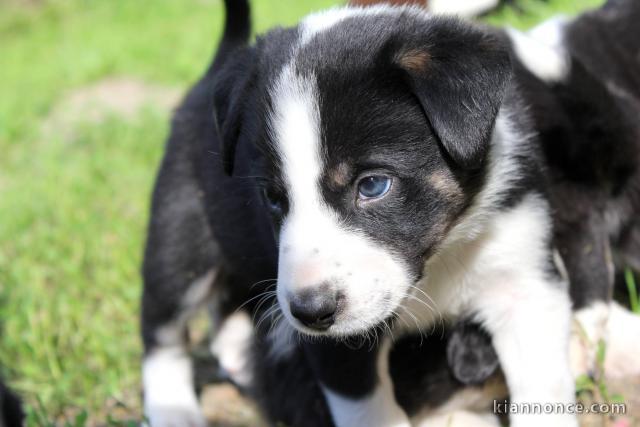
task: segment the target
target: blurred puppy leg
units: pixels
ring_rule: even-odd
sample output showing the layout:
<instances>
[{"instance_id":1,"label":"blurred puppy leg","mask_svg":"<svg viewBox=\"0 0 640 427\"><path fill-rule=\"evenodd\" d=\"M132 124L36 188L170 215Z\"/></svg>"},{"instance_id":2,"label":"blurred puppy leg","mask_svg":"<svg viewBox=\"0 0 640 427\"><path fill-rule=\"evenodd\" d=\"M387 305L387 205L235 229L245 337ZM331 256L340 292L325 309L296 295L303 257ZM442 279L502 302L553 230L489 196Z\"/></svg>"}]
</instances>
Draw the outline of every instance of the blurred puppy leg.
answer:
<instances>
[{"instance_id":1,"label":"blurred puppy leg","mask_svg":"<svg viewBox=\"0 0 640 427\"><path fill-rule=\"evenodd\" d=\"M144 344L143 377L145 414L153 427L174 426L206 426L206 422L201 412L194 388L192 363L187 349L187 322L208 299L219 271L220 259L219 250L214 240L205 212L202 194L191 172L191 165L188 154L184 150L185 144L173 144L171 139L155 188L143 269L144 285L142 300L142 335Z\"/></svg>"},{"instance_id":2,"label":"blurred puppy leg","mask_svg":"<svg viewBox=\"0 0 640 427\"><path fill-rule=\"evenodd\" d=\"M220 365L223 375L241 388L248 388L252 384L251 360L251 349L254 336L253 324L250 316L246 310L239 310L232 313L222 321L218 321L220 325L215 334L211 346L211 352L217 359Z\"/></svg>"}]
</instances>

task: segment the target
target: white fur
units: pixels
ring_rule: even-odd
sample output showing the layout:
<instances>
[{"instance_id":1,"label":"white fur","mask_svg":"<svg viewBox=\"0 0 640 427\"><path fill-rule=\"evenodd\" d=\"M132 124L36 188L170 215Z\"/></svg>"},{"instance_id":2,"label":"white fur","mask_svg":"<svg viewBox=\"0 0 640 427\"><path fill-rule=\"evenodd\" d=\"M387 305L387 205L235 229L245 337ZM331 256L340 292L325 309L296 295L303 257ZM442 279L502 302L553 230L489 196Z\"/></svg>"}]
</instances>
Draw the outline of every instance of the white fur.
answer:
<instances>
[{"instance_id":1,"label":"white fur","mask_svg":"<svg viewBox=\"0 0 640 427\"><path fill-rule=\"evenodd\" d=\"M252 382L252 376L250 362L250 353L253 337L253 325L250 317L246 311L237 311L226 318L217 333L211 345L211 351L213 355L217 357L221 367L228 376L237 384L244 387L250 386Z\"/></svg>"},{"instance_id":2,"label":"white fur","mask_svg":"<svg viewBox=\"0 0 640 427\"><path fill-rule=\"evenodd\" d=\"M430 0L428 3L428 10L436 14L441 14L456 15L464 17L473 17L492 9L498 5L499 1L497 0Z\"/></svg>"},{"instance_id":3,"label":"white fur","mask_svg":"<svg viewBox=\"0 0 640 427\"><path fill-rule=\"evenodd\" d=\"M282 162L282 168L289 195L289 212L281 227L277 291L278 301L286 318L300 330L312 334L314 330L308 330L292 317L289 307L289 297L300 291L313 288L323 283L331 283L337 291L343 292L348 303L336 317L336 321L327 332L333 335L345 335L366 331L390 315L403 298L410 284L407 269L399 257L371 241L361 233L349 229L341 224L337 214L323 202L320 192L319 181L322 165L319 126L318 100L313 77L304 78L296 74L294 64L289 64L284 70L273 90L274 110L270 129Z\"/></svg>"},{"instance_id":4,"label":"white fur","mask_svg":"<svg viewBox=\"0 0 640 427\"><path fill-rule=\"evenodd\" d=\"M381 344L378 355L377 365L378 383L372 393L362 399L351 399L334 392L323 386L323 391L328 403L336 427L411 427L410 421L407 416L397 403L393 391L393 387L388 368L388 358L391 345L387 337Z\"/></svg>"},{"instance_id":5,"label":"white fur","mask_svg":"<svg viewBox=\"0 0 640 427\"><path fill-rule=\"evenodd\" d=\"M563 52L565 49L564 34L565 28L568 22L567 18L563 16L556 16L545 21L534 27L528 31L529 36L541 43L553 48L559 52Z\"/></svg>"},{"instance_id":6,"label":"white fur","mask_svg":"<svg viewBox=\"0 0 640 427\"><path fill-rule=\"evenodd\" d=\"M195 393L193 383L193 376L191 362L188 355L181 346L158 348L145 358L143 365L143 378L145 414L148 418L151 427L206 427L207 423L201 412Z\"/></svg>"},{"instance_id":7,"label":"white fur","mask_svg":"<svg viewBox=\"0 0 640 427\"><path fill-rule=\"evenodd\" d=\"M570 59L564 43L564 33L565 19L557 18L545 22L526 33L513 29L508 29L507 32L511 39L517 56L528 69L537 77L546 82L552 83L564 81L568 76L570 71Z\"/></svg>"}]
</instances>

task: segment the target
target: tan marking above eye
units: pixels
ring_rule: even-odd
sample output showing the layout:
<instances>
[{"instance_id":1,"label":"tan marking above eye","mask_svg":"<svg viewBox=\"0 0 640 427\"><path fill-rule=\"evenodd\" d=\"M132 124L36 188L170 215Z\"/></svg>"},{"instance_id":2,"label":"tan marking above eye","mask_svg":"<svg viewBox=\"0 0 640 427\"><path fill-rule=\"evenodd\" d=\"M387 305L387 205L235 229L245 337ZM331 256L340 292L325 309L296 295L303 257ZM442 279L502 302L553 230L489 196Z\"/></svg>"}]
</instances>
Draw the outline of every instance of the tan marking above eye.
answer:
<instances>
[{"instance_id":1,"label":"tan marking above eye","mask_svg":"<svg viewBox=\"0 0 640 427\"><path fill-rule=\"evenodd\" d=\"M435 171L428 176L427 179L428 184L444 196L449 199L459 199L462 195L462 190L460 186L451 175L444 171Z\"/></svg>"},{"instance_id":2,"label":"tan marking above eye","mask_svg":"<svg viewBox=\"0 0 640 427\"><path fill-rule=\"evenodd\" d=\"M397 63L404 69L410 72L418 73L422 73L427 71L429 64L431 60L431 56L428 51L422 50L411 50L404 52L400 53L397 58Z\"/></svg>"},{"instance_id":3,"label":"tan marking above eye","mask_svg":"<svg viewBox=\"0 0 640 427\"><path fill-rule=\"evenodd\" d=\"M328 172L328 176L329 182L332 188L338 188L343 187L349 183L350 173L350 169L347 163L342 162L333 168Z\"/></svg>"}]
</instances>

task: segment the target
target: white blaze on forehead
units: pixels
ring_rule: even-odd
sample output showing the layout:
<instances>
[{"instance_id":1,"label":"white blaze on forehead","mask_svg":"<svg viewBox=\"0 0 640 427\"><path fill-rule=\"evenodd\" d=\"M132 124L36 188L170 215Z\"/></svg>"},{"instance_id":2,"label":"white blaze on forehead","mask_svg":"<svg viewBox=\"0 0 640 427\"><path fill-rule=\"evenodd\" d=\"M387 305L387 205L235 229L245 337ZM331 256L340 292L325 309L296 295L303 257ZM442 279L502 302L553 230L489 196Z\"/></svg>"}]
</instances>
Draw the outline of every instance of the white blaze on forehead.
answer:
<instances>
[{"instance_id":1,"label":"white blaze on forehead","mask_svg":"<svg viewBox=\"0 0 640 427\"><path fill-rule=\"evenodd\" d=\"M336 214L322 199L320 183L323 166L320 121L316 83L314 76L301 76L295 70L294 64L288 64L273 89L273 100L274 110L271 119L271 132L281 160L281 173L286 187L289 204L289 212L283 223L281 231L281 251L288 247L294 250L280 257L281 267L283 259L289 264L296 264L296 270L310 270L302 265L298 265L298 261L344 234L339 225Z\"/></svg>"},{"instance_id":2,"label":"white blaze on forehead","mask_svg":"<svg viewBox=\"0 0 640 427\"><path fill-rule=\"evenodd\" d=\"M305 206L312 207L319 207L320 203L318 191L321 171L321 148L319 118L316 85L313 77L303 77L297 74L292 63L285 67L274 88L273 95L273 101L274 109L271 124L272 137L276 143L281 159L283 178L287 185L290 207L291 211L298 210Z\"/></svg>"}]
</instances>

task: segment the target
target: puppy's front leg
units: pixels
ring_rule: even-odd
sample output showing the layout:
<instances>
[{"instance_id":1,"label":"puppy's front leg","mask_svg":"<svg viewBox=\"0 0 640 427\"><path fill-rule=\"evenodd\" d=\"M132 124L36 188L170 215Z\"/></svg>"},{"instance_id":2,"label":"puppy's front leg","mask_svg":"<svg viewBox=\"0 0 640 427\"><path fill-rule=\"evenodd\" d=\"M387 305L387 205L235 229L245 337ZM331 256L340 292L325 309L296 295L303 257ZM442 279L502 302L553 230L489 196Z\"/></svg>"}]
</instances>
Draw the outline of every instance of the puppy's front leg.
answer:
<instances>
[{"instance_id":1,"label":"puppy's front leg","mask_svg":"<svg viewBox=\"0 0 640 427\"><path fill-rule=\"evenodd\" d=\"M575 401L575 391L568 356L571 313L569 297L561 284L533 278L509 278L504 275L475 301L480 319L490 333L510 390L511 404L516 404L520 409L510 414L511 427L568 427L577 426L577 420L568 407Z\"/></svg>"},{"instance_id":2,"label":"puppy's front leg","mask_svg":"<svg viewBox=\"0 0 640 427\"><path fill-rule=\"evenodd\" d=\"M411 427L408 417L396 402L388 366L388 361L391 344L389 338L383 338L378 346L371 348L367 342L360 349L351 349L341 343L327 342L305 344L305 352L320 383L335 423L337 427Z\"/></svg>"}]
</instances>

